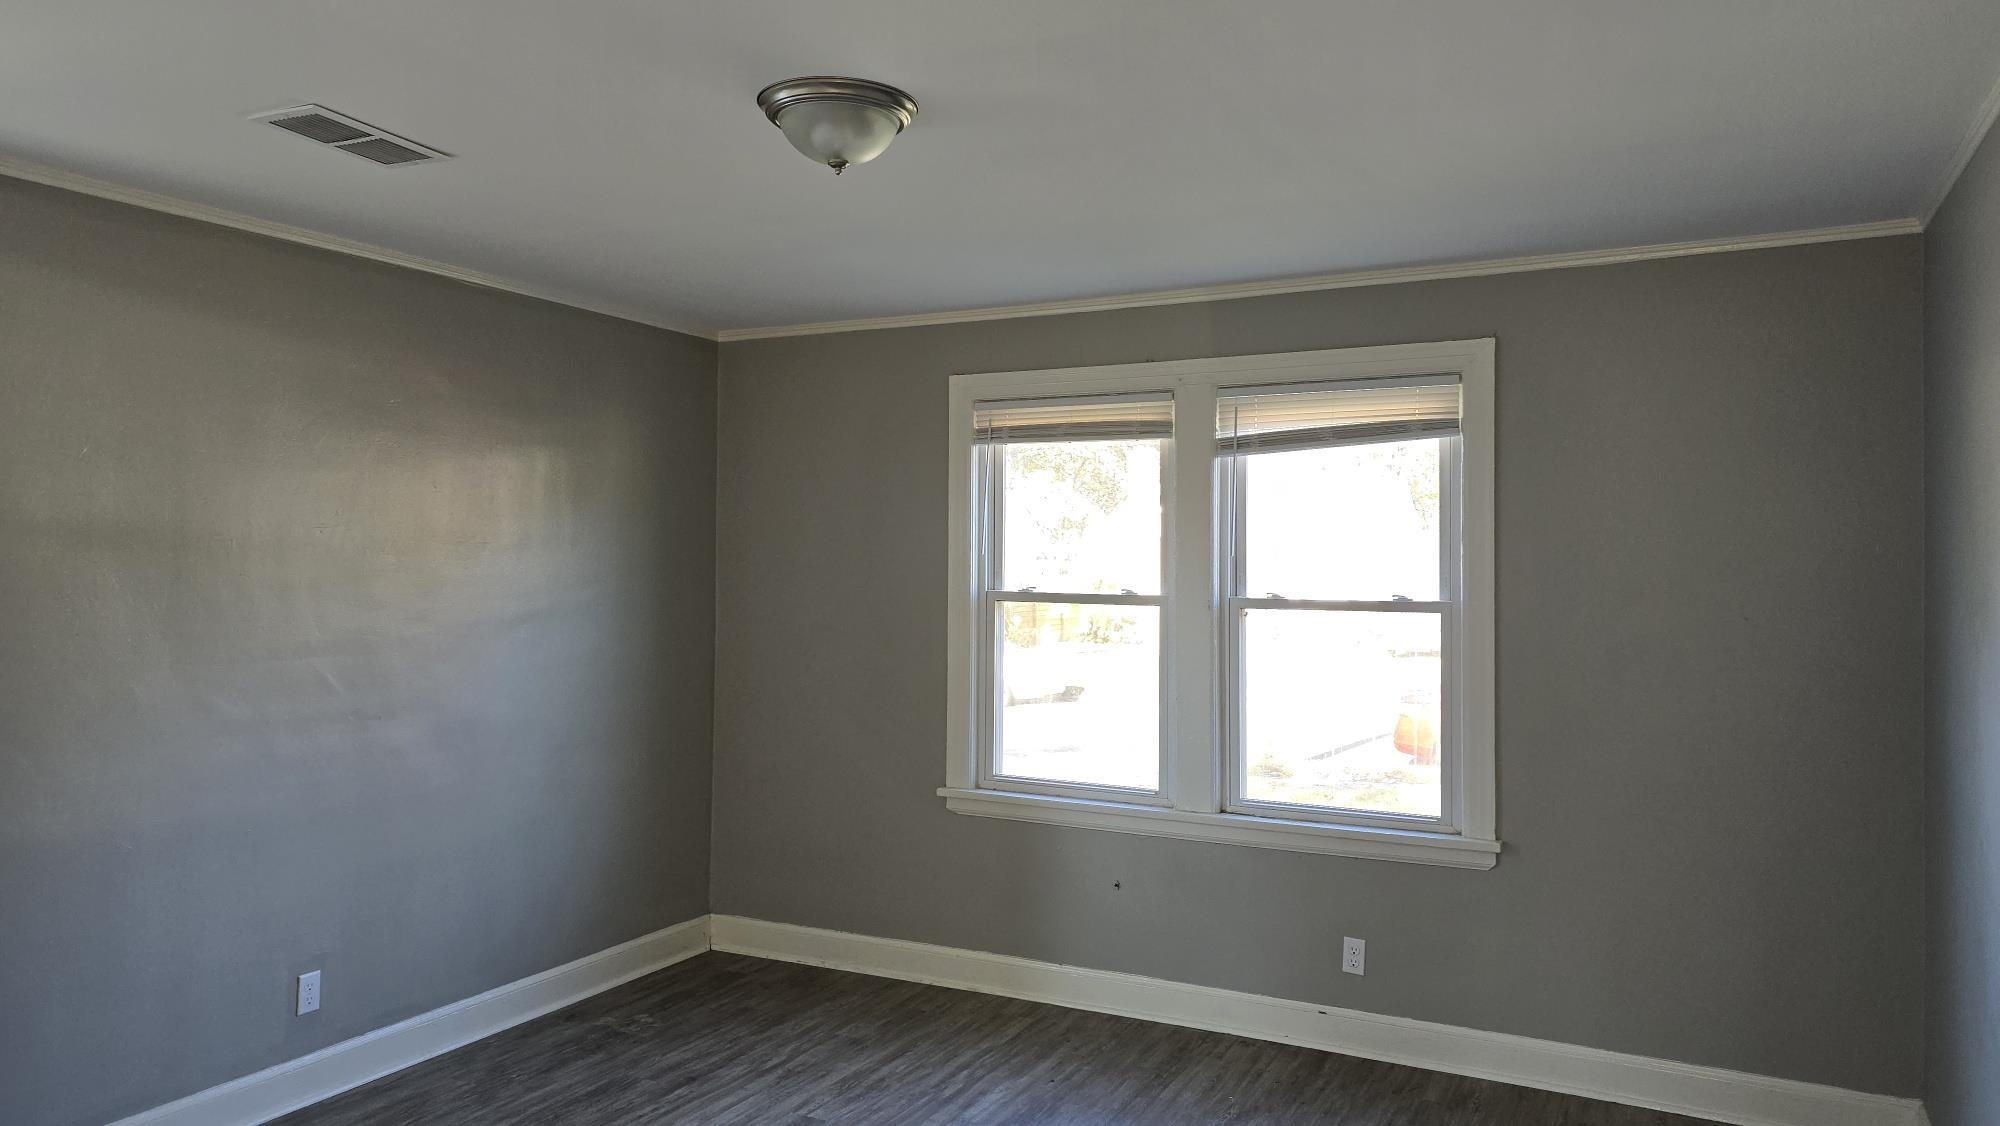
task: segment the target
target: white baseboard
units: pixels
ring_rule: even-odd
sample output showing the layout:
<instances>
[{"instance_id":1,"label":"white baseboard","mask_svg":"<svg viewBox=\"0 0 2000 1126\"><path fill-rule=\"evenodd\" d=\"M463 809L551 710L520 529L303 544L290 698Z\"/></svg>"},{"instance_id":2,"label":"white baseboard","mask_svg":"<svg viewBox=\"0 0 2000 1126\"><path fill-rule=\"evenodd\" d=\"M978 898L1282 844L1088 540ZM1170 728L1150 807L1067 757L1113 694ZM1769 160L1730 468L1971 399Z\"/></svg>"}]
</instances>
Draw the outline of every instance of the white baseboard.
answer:
<instances>
[{"instance_id":1,"label":"white baseboard","mask_svg":"<svg viewBox=\"0 0 2000 1126\"><path fill-rule=\"evenodd\" d=\"M708 917L703 916L663 929L557 967L121 1120L113 1126L254 1126L573 1003L708 950Z\"/></svg>"},{"instance_id":2,"label":"white baseboard","mask_svg":"<svg viewBox=\"0 0 2000 1126\"><path fill-rule=\"evenodd\" d=\"M1918 1126L1922 1109L1917 1101L1590 1048L995 954L721 915L711 916L711 943L717 950L934 984L1299 1045L1350 1055L1749 1126Z\"/></svg>"},{"instance_id":3,"label":"white baseboard","mask_svg":"<svg viewBox=\"0 0 2000 1126\"><path fill-rule=\"evenodd\" d=\"M983 952L720 915L699 917L119 1121L112 1126L254 1126L555 1010L710 949L915 981L1280 1042L1748 1126L1929 1126L1918 1101L1514 1036Z\"/></svg>"}]
</instances>

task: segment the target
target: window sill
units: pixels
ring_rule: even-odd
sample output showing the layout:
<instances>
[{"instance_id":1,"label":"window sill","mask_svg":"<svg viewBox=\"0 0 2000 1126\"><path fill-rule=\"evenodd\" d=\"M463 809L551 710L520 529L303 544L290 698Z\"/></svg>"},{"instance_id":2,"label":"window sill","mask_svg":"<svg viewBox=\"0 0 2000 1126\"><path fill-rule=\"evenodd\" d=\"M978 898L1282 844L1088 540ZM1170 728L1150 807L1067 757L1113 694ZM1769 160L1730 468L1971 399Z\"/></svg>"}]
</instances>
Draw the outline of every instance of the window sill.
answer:
<instances>
[{"instance_id":1,"label":"window sill","mask_svg":"<svg viewBox=\"0 0 2000 1126\"><path fill-rule=\"evenodd\" d=\"M1484 870L1495 866L1501 846L1498 841L1471 840L1455 834L1356 826L1221 813L1202 813L1108 801L1016 793L993 790L944 788L937 791L951 811L962 814L1275 849Z\"/></svg>"}]
</instances>

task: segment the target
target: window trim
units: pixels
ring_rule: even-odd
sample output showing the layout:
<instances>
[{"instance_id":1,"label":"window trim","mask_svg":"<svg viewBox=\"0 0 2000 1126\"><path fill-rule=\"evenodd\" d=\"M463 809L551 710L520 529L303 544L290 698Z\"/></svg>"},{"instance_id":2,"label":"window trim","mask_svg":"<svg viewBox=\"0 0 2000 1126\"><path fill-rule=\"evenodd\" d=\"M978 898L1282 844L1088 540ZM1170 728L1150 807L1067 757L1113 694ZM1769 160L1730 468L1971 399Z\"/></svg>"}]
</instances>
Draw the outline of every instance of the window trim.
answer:
<instances>
[{"instance_id":1,"label":"window trim","mask_svg":"<svg viewBox=\"0 0 2000 1126\"><path fill-rule=\"evenodd\" d=\"M1033 371L955 374L950 378L946 785L936 792L958 813L1290 850L1473 868L1491 868L1497 859L1494 760L1494 339L1486 339ZM1457 736L1456 786L1446 786L1444 828L1426 820L1413 829L1387 817L1291 815L1288 806L1258 806L1258 813L1228 812L1229 722L1221 674L1229 590L1227 539L1214 533L1222 502L1214 420L1219 389L1445 373L1461 378L1459 634L1455 660L1446 673L1458 690L1447 695ZM979 565L973 403L982 400L1076 396L1151 390L1172 392L1176 425L1163 462L1162 792L1136 801L1118 791L983 778L983 706L978 703L987 637L985 575Z\"/></svg>"}]
</instances>

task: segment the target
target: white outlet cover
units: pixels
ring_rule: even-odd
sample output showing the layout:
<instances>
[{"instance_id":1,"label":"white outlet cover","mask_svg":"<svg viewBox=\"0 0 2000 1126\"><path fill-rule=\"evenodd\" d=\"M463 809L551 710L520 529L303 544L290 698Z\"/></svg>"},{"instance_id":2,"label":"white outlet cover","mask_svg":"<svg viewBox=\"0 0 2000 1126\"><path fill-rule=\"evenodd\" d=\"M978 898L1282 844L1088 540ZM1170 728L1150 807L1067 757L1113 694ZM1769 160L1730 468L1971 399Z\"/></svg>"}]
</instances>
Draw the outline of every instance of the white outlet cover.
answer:
<instances>
[{"instance_id":1,"label":"white outlet cover","mask_svg":"<svg viewBox=\"0 0 2000 1126\"><path fill-rule=\"evenodd\" d=\"M1345 936L1343 943L1342 969L1346 974L1365 975L1365 940Z\"/></svg>"},{"instance_id":2,"label":"white outlet cover","mask_svg":"<svg viewBox=\"0 0 2000 1126\"><path fill-rule=\"evenodd\" d=\"M296 1015L303 1015L316 1011L320 1008L321 979L321 971L315 970L299 975L297 982L297 996Z\"/></svg>"}]
</instances>

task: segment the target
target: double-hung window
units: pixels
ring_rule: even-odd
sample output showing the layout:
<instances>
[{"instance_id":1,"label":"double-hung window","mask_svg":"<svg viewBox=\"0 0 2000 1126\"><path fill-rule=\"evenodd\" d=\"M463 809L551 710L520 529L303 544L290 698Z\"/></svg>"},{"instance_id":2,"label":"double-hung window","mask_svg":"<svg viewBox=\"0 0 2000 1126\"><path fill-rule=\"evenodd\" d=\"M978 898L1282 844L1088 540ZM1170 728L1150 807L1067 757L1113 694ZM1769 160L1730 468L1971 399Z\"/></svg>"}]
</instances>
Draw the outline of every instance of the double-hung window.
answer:
<instances>
[{"instance_id":1,"label":"double-hung window","mask_svg":"<svg viewBox=\"0 0 2000 1126\"><path fill-rule=\"evenodd\" d=\"M984 402L974 407L974 438L985 528L980 540L982 729L989 747L981 782L991 786L1154 801L1160 793L1161 704L1165 457L1172 434L1173 401L1165 392Z\"/></svg>"},{"instance_id":2,"label":"double-hung window","mask_svg":"<svg viewBox=\"0 0 2000 1126\"><path fill-rule=\"evenodd\" d=\"M954 376L951 389L951 603L947 804L962 813L1269 847L1481 868L1494 863L1492 558L1493 346L1490 340L1050 371Z\"/></svg>"}]
</instances>

